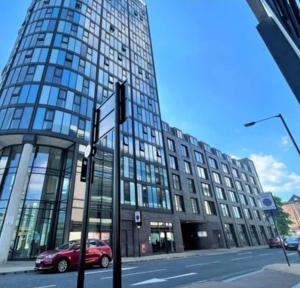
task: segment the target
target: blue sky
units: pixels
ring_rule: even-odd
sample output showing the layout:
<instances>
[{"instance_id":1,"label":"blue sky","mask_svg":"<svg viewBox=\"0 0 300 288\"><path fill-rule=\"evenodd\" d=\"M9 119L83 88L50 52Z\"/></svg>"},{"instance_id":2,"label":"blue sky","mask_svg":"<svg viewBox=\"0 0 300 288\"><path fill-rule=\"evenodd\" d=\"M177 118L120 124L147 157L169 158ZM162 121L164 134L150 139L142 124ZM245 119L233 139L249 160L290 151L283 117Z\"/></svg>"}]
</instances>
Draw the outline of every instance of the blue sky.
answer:
<instances>
[{"instance_id":1,"label":"blue sky","mask_svg":"<svg viewBox=\"0 0 300 288\"><path fill-rule=\"evenodd\" d=\"M291 129L298 143L300 143L300 135L299 131L300 115L299 105L256 30L256 20L245 0L147 0L148 6L162 114L164 120L207 143L237 157L251 157L257 165L265 190L271 190L286 200L294 193L300 194L300 170L299 159L279 121L275 119L247 129L242 126L244 122L282 113ZM17 31L22 22L30 0L2 0L0 4L0 70L5 65L15 40Z\"/></svg>"}]
</instances>

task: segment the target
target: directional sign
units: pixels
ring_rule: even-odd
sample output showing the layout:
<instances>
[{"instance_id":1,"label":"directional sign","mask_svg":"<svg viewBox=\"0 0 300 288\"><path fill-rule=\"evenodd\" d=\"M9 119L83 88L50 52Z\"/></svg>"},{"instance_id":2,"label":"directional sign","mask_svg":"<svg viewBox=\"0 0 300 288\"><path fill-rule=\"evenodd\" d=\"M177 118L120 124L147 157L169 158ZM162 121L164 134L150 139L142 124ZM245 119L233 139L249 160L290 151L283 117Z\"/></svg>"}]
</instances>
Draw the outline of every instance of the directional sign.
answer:
<instances>
[{"instance_id":1,"label":"directional sign","mask_svg":"<svg viewBox=\"0 0 300 288\"><path fill-rule=\"evenodd\" d=\"M275 202L273 198L272 193L262 193L260 194L259 195L260 201L262 208L262 210L267 211L276 210L277 208Z\"/></svg>"}]
</instances>

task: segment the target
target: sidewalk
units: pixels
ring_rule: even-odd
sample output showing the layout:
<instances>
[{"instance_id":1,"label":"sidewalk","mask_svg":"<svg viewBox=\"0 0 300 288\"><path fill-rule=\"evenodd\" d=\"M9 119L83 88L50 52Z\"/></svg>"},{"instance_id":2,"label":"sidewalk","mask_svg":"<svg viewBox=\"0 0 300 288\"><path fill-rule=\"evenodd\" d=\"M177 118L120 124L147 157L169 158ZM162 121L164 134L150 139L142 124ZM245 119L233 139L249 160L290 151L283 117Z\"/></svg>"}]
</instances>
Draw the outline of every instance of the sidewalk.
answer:
<instances>
[{"instance_id":1,"label":"sidewalk","mask_svg":"<svg viewBox=\"0 0 300 288\"><path fill-rule=\"evenodd\" d=\"M300 288L300 264L295 264L293 263L289 268L286 264L276 264L265 266L262 270L238 276L222 281L203 281L192 284L181 286L181 288L264 288L268 287L277 288Z\"/></svg>"},{"instance_id":2,"label":"sidewalk","mask_svg":"<svg viewBox=\"0 0 300 288\"><path fill-rule=\"evenodd\" d=\"M240 252L246 250L254 250L267 248L267 246L257 246L253 247L248 247L225 249L227 248L220 249L198 250L184 252L180 253L161 254L139 257L130 257L122 258L122 263L135 263L147 261L164 260L193 257L198 256L202 256L217 255L233 253ZM25 273L29 272L34 271L34 267L35 261L9 261L5 264L0 264L0 275L14 273Z\"/></svg>"}]
</instances>

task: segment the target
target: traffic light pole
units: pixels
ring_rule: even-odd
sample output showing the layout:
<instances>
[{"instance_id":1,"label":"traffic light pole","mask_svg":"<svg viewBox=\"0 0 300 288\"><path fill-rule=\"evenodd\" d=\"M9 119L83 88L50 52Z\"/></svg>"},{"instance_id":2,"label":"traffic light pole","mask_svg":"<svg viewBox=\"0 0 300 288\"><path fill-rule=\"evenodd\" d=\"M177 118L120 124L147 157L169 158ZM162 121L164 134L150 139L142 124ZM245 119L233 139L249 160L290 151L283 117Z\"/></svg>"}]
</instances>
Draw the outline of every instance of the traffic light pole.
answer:
<instances>
[{"instance_id":1,"label":"traffic light pole","mask_svg":"<svg viewBox=\"0 0 300 288\"><path fill-rule=\"evenodd\" d=\"M114 162L113 195L113 241L112 245L113 257L113 288L122 288L122 281L121 258L120 233L120 179L120 133L121 111L121 100L119 96L120 84L116 82L115 107L115 116L114 155Z\"/></svg>"}]
</instances>

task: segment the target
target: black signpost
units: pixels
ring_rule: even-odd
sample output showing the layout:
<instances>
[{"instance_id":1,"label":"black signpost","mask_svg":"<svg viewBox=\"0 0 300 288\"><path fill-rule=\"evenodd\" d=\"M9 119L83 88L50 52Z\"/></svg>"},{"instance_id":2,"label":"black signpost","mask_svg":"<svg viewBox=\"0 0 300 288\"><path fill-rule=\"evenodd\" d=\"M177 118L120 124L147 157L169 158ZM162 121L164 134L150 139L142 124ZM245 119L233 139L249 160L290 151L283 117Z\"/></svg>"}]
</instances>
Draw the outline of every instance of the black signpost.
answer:
<instances>
[{"instance_id":1,"label":"black signpost","mask_svg":"<svg viewBox=\"0 0 300 288\"><path fill-rule=\"evenodd\" d=\"M276 218L273 216L277 216L275 214L278 210L278 208L271 193L262 193L258 196L260 196L260 200L262 207L263 210L271 216L274 223L275 229L280 241L283 252L288 266L290 266L290 263L287 255L286 250L284 246L283 240L280 234L278 227Z\"/></svg>"},{"instance_id":2,"label":"black signpost","mask_svg":"<svg viewBox=\"0 0 300 288\"><path fill-rule=\"evenodd\" d=\"M116 92L110 97L98 108L94 110L92 118L92 124L90 142L86 148L86 152L82 162L81 179L82 182L86 182L86 190L81 239L80 258L77 282L77 288L84 288L84 278L85 262L86 246L88 230L88 215L91 191L93 181L94 159L96 152L96 145L98 141L106 135L113 129L115 129L114 154L114 167L113 202L113 239L112 243L113 259L113 288L121 288L122 284L121 279L121 257L120 234L120 125L126 121L126 82L121 83L117 82L116 85Z\"/></svg>"}]
</instances>

